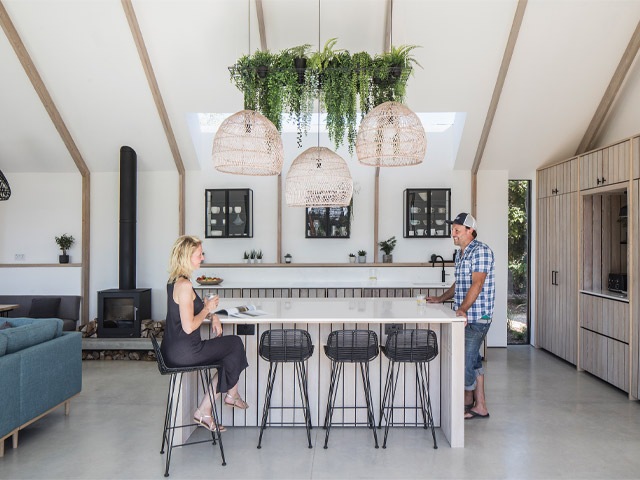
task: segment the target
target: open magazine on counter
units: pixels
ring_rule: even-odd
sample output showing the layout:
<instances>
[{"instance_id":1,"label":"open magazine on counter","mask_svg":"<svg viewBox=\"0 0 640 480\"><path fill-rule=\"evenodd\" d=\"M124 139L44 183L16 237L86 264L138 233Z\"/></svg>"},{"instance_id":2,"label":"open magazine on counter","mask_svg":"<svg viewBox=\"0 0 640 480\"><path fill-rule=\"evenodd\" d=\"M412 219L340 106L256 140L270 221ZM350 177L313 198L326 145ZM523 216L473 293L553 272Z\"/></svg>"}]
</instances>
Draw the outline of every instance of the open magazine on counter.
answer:
<instances>
[{"instance_id":1,"label":"open magazine on counter","mask_svg":"<svg viewBox=\"0 0 640 480\"><path fill-rule=\"evenodd\" d=\"M265 315L268 313L261 310L258 310L255 305L243 305L241 306L234 307L223 309L218 310L214 313L218 314L222 314L233 317L252 316L253 317Z\"/></svg>"}]
</instances>

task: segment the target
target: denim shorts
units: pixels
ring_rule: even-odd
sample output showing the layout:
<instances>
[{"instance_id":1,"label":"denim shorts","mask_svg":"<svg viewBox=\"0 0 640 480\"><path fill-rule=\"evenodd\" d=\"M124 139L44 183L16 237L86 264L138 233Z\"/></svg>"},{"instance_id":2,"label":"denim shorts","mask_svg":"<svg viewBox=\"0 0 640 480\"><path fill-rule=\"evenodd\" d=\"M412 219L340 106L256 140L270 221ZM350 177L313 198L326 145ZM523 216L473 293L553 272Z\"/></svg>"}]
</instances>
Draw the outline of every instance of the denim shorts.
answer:
<instances>
[{"instance_id":1,"label":"denim shorts","mask_svg":"<svg viewBox=\"0 0 640 480\"><path fill-rule=\"evenodd\" d=\"M491 324L490 319L485 323L467 323L465 330L465 390L474 390L476 386L476 379L478 375L483 375L482 357L479 351L483 341L488 331Z\"/></svg>"}]
</instances>

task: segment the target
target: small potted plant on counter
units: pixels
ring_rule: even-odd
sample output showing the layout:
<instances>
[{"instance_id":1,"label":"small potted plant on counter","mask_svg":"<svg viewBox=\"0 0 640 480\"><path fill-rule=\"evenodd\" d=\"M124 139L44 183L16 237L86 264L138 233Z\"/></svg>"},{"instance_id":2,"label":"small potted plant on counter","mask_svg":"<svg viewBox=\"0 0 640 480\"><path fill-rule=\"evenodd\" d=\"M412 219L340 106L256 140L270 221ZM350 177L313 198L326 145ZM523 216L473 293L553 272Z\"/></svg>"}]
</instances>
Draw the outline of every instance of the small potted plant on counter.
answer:
<instances>
[{"instance_id":1,"label":"small potted plant on counter","mask_svg":"<svg viewBox=\"0 0 640 480\"><path fill-rule=\"evenodd\" d=\"M69 256L66 251L71 248L75 241L74 237L65 233L59 237L55 237L56 243L62 251L62 255L59 255L59 263L64 264L69 263Z\"/></svg>"},{"instance_id":2,"label":"small potted plant on counter","mask_svg":"<svg viewBox=\"0 0 640 480\"><path fill-rule=\"evenodd\" d=\"M358 263L366 263L366 251L364 250L359 250L358 253Z\"/></svg>"},{"instance_id":3,"label":"small potted plant on counter","mask_svg":"<svg viewBox=\"0 0 640 480\"><path fill-rule=\"evenodd\" d=\"M392 252L395 247L397 241L394 235L388 239L380 242L378 244L383 252L382 261L384 263L392 263L393 259Z\"/></svg>"},{"instance_id":4,"label":"small potted plant on counter","mask_svg":"<svg viewBox=\"0 0 640 480\"><path fill-rule=\"evenodd\" d=\"M355 263L356 259L356 255L353 253L349 253L349 262L351 263Z\"/></svg>"},{"instance_id":5,"label":"small potted plant on counter","mask_svg":"<svg viewBox=\"0 0 640 480\"><path fill-rule=\"evenodd\" d=\"M243 255L243 259L244 263L249 263L251 256L251 252L247 251L245 251Z\"/></svg>"},{"instance_id":6,"label":"small potted plant on counter","mask_svg":"<svg viewBox=\"0 0 640 480\"><path fill-rule=\"evenodd\" d=\"M263 254L261 250L257 250L255 253L255 262L258 263L262 263L263 255Z\"/></svg>"},{"instance_id":7,"label":"small potted plant on counter","mask_svg":"<svg viewBox=\"0 0 640 480\"><path fill-rule=\"evenodd\" d=\"M288 252L284 257L285 263L290 264L292 261L292 257Z\"/></svg>"},{"instance_id":8,"label":"small potted plant on counter","mask_svg":"<svg viewBox=\"0 0 640 480\"><path fill-rule=\"evenodd\" d=\"M257 253L255 249L254 251L253 248L250 252L249 257L249 263L255 263L256 261L256 257Z\"/></svg>"}]
</instances>

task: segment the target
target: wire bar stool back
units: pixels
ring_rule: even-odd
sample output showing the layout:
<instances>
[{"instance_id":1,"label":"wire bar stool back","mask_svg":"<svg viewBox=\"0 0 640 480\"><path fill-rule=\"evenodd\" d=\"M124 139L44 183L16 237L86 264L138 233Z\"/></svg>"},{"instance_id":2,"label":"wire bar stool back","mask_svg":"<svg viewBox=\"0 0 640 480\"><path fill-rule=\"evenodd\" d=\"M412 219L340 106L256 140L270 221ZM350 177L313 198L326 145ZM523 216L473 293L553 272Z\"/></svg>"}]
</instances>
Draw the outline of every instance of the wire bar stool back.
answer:
<instances>
[{"instance_id":1,"label":"wire bar stool back","mask_svg":"<svg viewBox=\"0 0 640 480\"><path fill-rule=\"evenodd\" d=\"M437 444L429 391L429 377L427 364L438 356L437 337L435 331L428 329L407 329L397 330L393 329L389 334L382 350L389 361L380 414L379 429L384 419L386 421L383 448L386 446L390 425L394 424L393 417L394 408L414 408L412 407L393 407L398 379L400 375L400 364L414 363L416 372L416 386L420 401L419 408L422 414L423 425L426 430L430 426L435 450L437 448ZM396 423L396 425L406 425Z\"/></svg>"},{"instance_id":2,"label":"wire bar stool back","mask_svg":"<svg viewBox=\"0 0 640 480\"><path fill-rule=\"evenodd\" d=\"M310 335L306 330L296 329L274 329L263 332L259 344L259 356L269 362L269 369L259 439L257 448L260 449L264 431L267 425L270 409L277 409L283 410L288 409L302 409L304 417L308 443L308 448L312 448L310 431L312 427L309 403L307 370L306 361L312 356L314 349ZM279 363L294 363L295 376L298 382L300 396L302 403L302 407L290 406L271 407L271 400ZM298 424L294 421L288 423L289 426Z\"/></svg>"},{"instance_id":3,"label":"wire bar stool back","mask_svg":"<svg viewBox=\"0 0 640 480\"><path fill-rule=\"evenodd\" d=\"M369 375L369 362L376 358L379 353L378 338L376 332L369 330L336 330L329 334L324 350L331 363L330 385L325 416L324 426L326 430L324 448L327 449L338 390L345 363L357 363L361 374L366 403L366 407L349 406L337 407L343 409L354 409L357 415L357 409L366 408L367 414L366 426L372 430L375 448L378 448L378 444ZM357 419L349 425L358 425Z\"/></svg>"}]
</instances>

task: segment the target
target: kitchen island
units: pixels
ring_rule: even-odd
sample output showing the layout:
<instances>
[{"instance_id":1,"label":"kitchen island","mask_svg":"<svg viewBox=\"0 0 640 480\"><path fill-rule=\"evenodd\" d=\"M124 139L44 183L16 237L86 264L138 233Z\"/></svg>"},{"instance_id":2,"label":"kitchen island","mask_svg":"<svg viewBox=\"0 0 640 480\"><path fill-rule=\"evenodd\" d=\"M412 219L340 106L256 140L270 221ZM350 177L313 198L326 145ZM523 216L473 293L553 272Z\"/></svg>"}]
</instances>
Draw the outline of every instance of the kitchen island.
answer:
<instances>
[{"instance_id":1,"label":"kitchen island","mask_svg":"<svg viewBox=\"0 0 640 480\"><path fill-rule=\"evenodd\" d=\"M270 298L232 299L221 299L220 308L234 307L250 303L266 314L261 316L221 317L226 335L242 330L249 366L240 378L240 392L251 407L245 411L224 407L219 399L221 423L227 426L258 426L262 410L268 367L268 363L258 356L258 346L261 332L275 328L299 328L308 330L316 349L308 364L308 375L312 422L315 426L322 425L329 386L330 363L322 348L331 330L357 328L375 330L382 346L386 340L386 329L390 323L403 328L431 328L438 335L439 355L429 365L430 389L434 419L452 447L464 447L463 393L464 387L464 319L456 316L449 306L432 304L418 304L414 298ZM400 418L404 421L420 425L421 419L417 410L412 410L419 400L415 387L415 374L412 364L405 368L406 382L403 377L398 387L395 405L409 407ZM276 405L283 401L289 405L295 404L297 395L293 387L293 365L285 365L271 404ZM379 406L388 360L382 354L371 363L371 384L377 422L379 413ZM195 374L184 380L180 409L183 422L189 423L199 395ZM340 396L345 407L363 403L360 387L356 383L357 373L355 367L345 369L345 383ZM362 418L352 409L345 409L336 421L342 421L346 425ZM280 420L274 411L271 416L272 424L294 420L294 411L287 411ZM210 328L208 323L201 326L201 336L208 339ZM191 433L184 429L185 437Z\"/></svg>"}]
</instances>

